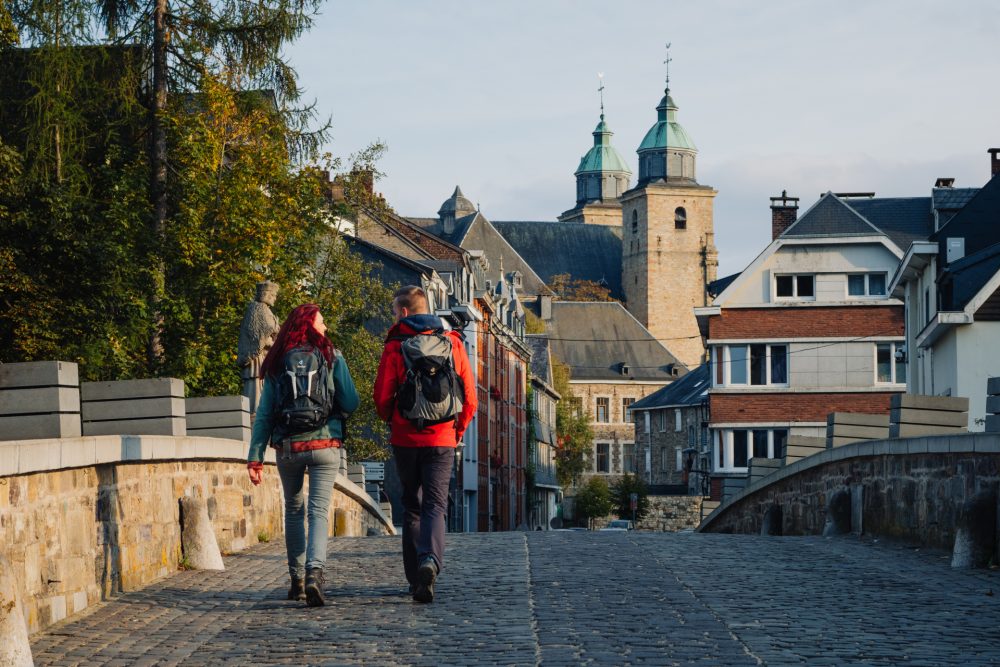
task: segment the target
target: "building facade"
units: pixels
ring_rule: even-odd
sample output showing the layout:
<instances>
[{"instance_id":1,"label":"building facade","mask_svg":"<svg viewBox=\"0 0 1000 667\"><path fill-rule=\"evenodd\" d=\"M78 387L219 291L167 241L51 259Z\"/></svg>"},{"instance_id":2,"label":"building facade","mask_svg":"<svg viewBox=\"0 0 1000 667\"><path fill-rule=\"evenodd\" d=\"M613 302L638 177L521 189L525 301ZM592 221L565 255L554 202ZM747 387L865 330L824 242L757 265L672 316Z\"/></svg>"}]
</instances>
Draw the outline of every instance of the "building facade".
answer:
<instances>
[{"instance_id":1,"label":"building facade","mask_svg":"<svg viewBox=\"0 0 1000 667\"><path fill-rule=\"evenodd\" d=\"M556 413L556 406L561 397L554 387L549 340L545 335L528 335L527 341L531 350L530 379L531 393L529 403L531 407L531 418L529 434L528 528L546 530L553 528L553 520L557 518L562 493L556 477L556 452L558 445Z\"/></svg>"}]
</instances>

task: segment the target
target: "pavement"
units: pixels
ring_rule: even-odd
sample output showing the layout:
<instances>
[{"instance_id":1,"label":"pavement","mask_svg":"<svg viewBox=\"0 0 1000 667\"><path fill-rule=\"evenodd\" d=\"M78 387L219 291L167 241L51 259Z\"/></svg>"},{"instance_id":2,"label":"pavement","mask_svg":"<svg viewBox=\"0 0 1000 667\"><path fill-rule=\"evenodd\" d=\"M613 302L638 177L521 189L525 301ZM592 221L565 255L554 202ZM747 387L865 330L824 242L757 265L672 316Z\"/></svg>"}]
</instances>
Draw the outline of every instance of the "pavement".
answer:
<instances>
[{"instance_id":1,"label":"pavement","mask_svg":"<svg viewBox=\"0 0 1000 667\"><path fill-rule=\"evenodd\" d=\"M696 534L560 532L449 535L445 562L432 605L415 604L405 590L398 537L339 538L330 540L325 607L313 608L285 600L287 573L282 543L263 545L225 558L226 572L182 571L136 592L124 594L31 637L36 665L794 665L1000 665L1000 570L952 571L948 554L853 538L778 537Z\"/></svg>"}]
</instances>

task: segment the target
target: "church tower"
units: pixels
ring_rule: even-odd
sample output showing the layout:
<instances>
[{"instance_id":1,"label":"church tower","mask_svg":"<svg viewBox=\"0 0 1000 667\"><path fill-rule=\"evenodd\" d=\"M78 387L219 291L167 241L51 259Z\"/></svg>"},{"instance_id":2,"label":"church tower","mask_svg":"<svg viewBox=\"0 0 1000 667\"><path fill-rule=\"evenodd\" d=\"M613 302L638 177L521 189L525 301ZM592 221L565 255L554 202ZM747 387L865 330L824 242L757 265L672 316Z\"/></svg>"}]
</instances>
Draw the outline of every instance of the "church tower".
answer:
<instances>
[{"instance_id":1,"label":"church tower","mask_svg":"<svg viewBox=\"0 0 1000 667\"><path fill-rule=\"evenodd\" d=\"M593 133L593 145L583 157L575 173L577 186L576 206L557 217L560 222L581 222L587 224L617 225L622 222L620 196L629 189L630 178L632 173L621 156L611 143L612 132L605 121L602 83L599 89L601 96L601 109L600 120Z\"/></svg>"},{"instance_id":2,"label":"church tower","mask_svg":"<svg viewBox=\"0 0 1000 667\"><path fill-rule=\"evenodd\" d=\"M706 285L717 278L718 255L714 245L713 202L717 191L696 181L696 145L677 120L677 108L670 94L668 73L665 94L657 108L657 121L647 133L638 149L639 173L637 186L621 196L623 233L622 281L628 309L658 339L690 369L699 365L704 358L704 349L693 310L708 303Z\"/></svg>"}]
</instances>

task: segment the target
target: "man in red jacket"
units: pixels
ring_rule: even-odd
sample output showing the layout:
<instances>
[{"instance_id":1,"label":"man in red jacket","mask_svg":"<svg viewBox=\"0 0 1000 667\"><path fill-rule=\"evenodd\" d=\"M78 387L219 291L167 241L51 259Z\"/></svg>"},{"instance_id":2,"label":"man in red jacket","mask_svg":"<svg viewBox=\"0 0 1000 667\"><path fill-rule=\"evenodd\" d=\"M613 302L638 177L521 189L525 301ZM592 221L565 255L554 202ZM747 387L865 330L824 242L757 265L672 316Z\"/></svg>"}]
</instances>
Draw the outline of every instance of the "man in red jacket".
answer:
<instances>
[{"instance_id":1,"label":"man in red jacket","mask_svg":"<svg viewBox=\"0 0 1000 667\"><path fill-rule=\"evenodd\" d=\"M374 387L374 402L380 418L389 422L397 470L402 484L404 513L402 535L404 570L415 600L419 602L432 602L434 595L433 585L443 565L445 526L449 487L456 447L477 410L476 384L460 332L443 330L442 319L430 314L426 295L420 287L406 286L395 292L392 308L396 321L388 333ZM461 411L452 419L439 423L418 424L404 415L399 402L399 393L406 380L407 369L403 356L403 342L413 336L442 334L451 342L453 370L461 382Z\"/></svg>"}]
</instances>

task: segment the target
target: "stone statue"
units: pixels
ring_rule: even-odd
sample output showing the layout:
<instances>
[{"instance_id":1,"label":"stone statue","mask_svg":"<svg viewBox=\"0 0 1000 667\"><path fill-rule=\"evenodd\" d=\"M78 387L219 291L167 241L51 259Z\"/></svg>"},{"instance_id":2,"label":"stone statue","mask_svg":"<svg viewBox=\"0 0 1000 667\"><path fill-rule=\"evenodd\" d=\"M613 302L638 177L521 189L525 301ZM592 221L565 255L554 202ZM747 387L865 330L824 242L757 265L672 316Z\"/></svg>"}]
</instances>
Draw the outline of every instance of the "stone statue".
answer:
<instances>
[{"instance_id":1,"label":"stone statue","mask_svg":"<svg viewBox=\"0 0 1000 667\"><path fill-rule=\"evenodd\" d=\"M265 281L257 284L255 300L248 303L241 325L238 344L237 363L240 367L243 384L242 394L248 397L251 415L255 413L262 389L263 381L260 375L261 364L274 341L281 324L271 310L276 300L279 287L276 283Z\"/></svg>"}]
</instances>

